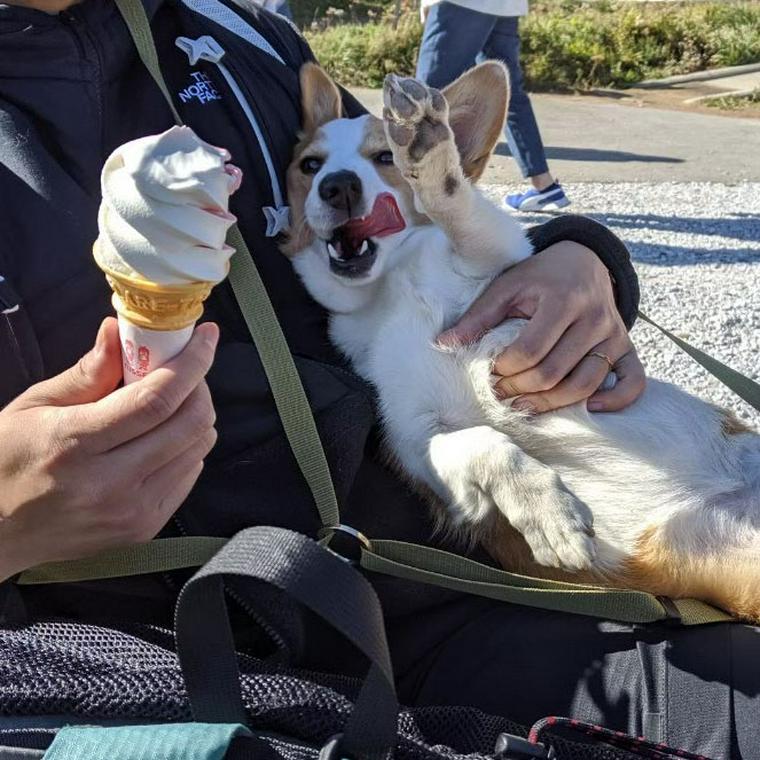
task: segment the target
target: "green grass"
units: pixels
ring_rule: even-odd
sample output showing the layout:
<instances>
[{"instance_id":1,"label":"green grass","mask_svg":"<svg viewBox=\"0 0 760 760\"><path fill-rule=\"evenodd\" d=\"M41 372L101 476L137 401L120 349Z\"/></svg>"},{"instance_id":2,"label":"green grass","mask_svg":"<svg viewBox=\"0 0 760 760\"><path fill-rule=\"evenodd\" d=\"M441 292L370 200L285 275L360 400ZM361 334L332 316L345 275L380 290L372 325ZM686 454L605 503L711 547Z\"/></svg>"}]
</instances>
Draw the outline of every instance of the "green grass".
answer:
<instances>
[{"instance_id":1,"label":"green grass","mask_svg":"<svg viewBox=\"0 0 760 760\"><path fill-rule=\"evenodd\" d=\"M671 3L635 4L617 0L535 2L522 27L523 65L530 88L560 90L629 85L645 79L760 61L760 0L740 0L736 2ZM306 28L306 36L322 64L343 84L379 86L387 72L412 74L422 28L413 11L401 3L403 14L396 30L391 26L395 2L370 4L341 0L347 7L320 16ZM368 12L376 18L368 23L342 23L345 19L367 17Z\"/></svg>"}]
</instances>

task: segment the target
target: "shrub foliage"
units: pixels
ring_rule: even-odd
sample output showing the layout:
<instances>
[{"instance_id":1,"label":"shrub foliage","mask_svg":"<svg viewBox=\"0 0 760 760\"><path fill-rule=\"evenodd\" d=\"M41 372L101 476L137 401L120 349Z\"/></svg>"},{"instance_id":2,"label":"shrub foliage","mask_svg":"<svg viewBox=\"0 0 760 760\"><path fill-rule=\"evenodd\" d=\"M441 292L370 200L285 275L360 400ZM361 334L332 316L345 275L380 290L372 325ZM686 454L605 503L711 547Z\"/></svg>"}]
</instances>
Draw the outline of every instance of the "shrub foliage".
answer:
<instances>
[{"instance_id":1,"label":"shrub foliage","mask_svg":"<svg viewBox=\"0 0 760 760\"><path fill-rule=\"evenodd\" d=\"M629 85L645 79L684 73L715 67L760 62L760 1L635 3L616 0L551 0L535 3L522 25L523 65L530 88L560 90ZM369 23L343 23L343 19L356 17L351 0L345 0L345 7L329 9L307 26L306 35L321 63L343 84L378 87L387 73L413 74L422 28L413 10L390 2L381 10L371 10Z\"/></svg>"}]
</instances>

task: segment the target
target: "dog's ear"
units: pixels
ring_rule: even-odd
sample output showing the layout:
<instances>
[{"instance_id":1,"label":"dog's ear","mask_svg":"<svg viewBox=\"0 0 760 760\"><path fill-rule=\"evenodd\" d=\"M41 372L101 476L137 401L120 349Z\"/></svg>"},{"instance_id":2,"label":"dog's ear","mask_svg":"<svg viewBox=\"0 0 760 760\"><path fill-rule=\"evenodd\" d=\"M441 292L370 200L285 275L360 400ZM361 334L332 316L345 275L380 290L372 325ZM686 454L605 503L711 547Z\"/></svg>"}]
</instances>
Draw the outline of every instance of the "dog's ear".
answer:
<instances>
[{"instance_id":1,"label":"dog's ear","mask_svg":"<svg viewBox=\"0 0 760 760\"><path fill-rule=\"evenodd\" d=\"M300 80L302 96L303 120L303 129L308 133L314 132L320 127L328 122L341 117L342 113L342 101L340 92L337 86L321 67L314 63L307 63L300 69Z\"/></svg>"},{"instance_id":2,"label":"dog's ear","mask_svg":"<svg viewBox=\"0 0 760 760\"><path fill-rule=\"evenodd\" d=\"M474 182L478 180L485 170L489 158L504 128L509 99L509 81L506 67L498 61L488 61L471 69L443 90L450 109L449 122L455 137L465 175Z\"/></svg>"}]
</instances>

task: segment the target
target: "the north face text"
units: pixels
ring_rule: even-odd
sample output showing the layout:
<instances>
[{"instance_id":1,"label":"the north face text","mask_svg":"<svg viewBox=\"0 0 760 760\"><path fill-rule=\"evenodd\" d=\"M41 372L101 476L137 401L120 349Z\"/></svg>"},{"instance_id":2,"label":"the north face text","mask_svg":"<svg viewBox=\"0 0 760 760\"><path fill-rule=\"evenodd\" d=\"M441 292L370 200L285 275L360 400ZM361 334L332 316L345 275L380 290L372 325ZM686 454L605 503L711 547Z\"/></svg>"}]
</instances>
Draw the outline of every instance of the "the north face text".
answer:
<instances>
[{"instance_id":1,"label":"the north face text","mask_svg":"<svg viewBox=\"0 0 760 760\"><path fill-rule=\"evenodd\" d=\"M193 82L182 91L179 92L179 98L183 104L195 99L204 104L216 100L220 100L221 96L215 88L210 78L204 72L190 72Z\"/></svg>"}]
</instances>

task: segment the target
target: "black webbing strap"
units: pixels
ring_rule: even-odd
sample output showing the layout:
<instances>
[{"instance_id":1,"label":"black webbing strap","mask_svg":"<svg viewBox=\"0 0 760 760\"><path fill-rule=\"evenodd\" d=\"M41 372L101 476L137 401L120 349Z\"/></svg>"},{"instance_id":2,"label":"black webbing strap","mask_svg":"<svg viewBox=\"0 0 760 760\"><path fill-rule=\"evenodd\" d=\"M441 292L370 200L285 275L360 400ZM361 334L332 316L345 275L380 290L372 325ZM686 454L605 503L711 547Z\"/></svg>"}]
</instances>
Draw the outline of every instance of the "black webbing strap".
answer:
<instances>
[{"instance_id":1,"label":"black webbing strap","mask_svg":"<svg viewBox=\"0 0 760 760\"><path fill-rule=\"evenodd\" d=\"M371 666L341 740L341 751L351 757L384 760L395 745L398 707L380 604L369 582L346 562L303 535L280 528L257 527L241 531L185 585L178 599L175 622L178 651L194 719L203 722L248 722L240 690L240 677L233 638L225 600L225 585L230 586L238 596L245 593L244 607L258 620L271 621L273 614L282 620L281 613L266 607L295 602L303 605L331 625L367 657ZM270 594L279 589L280 596Z\"/></svg>"}]
</instances>

